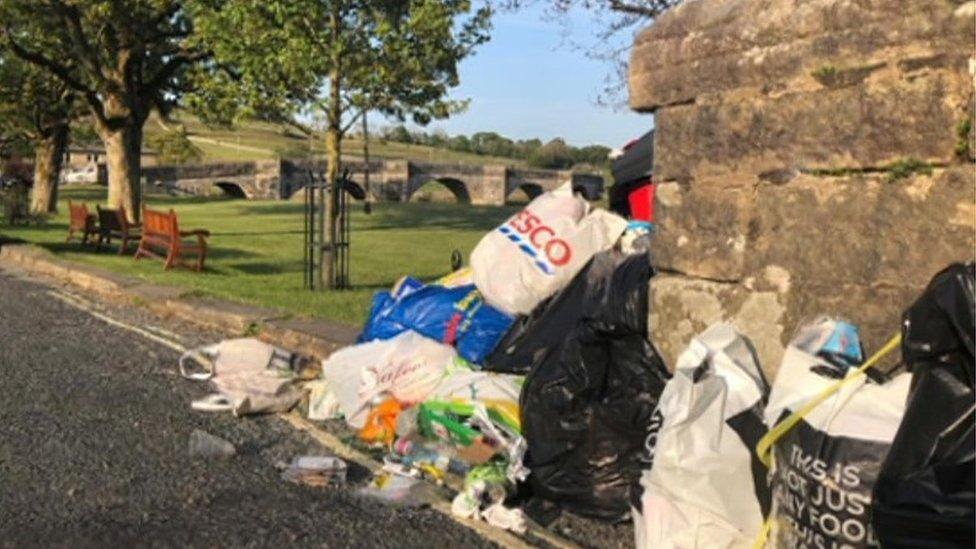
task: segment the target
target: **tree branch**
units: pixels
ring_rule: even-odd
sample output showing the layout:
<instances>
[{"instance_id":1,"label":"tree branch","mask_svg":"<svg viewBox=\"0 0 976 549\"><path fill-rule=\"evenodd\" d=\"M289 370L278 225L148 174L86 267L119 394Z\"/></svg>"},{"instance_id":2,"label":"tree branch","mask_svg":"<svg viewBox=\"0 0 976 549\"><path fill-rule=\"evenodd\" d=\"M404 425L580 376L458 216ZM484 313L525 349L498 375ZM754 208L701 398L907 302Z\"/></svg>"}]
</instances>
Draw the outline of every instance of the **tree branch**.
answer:
<instances>
[{"instance_id":1,"label":"tree branch","mask_svg":"<svg viewBox=\"0 0 976 549\"><path fill-rule=\"evenodd\" d=\"M186 65L206 59L211 55L209 52L191 52L183 51L174 55L164 63L157 73L148 79L142 87L142 96L147 99L157 93L168 80L174 76L180 68Z\"/></svg>"},{"instance_id":2,"label":"tree branch","mask_svg":"<svg viewBox=\"0 0 976 549\"><path fill-rule=\"evenodd\" d=\"M650 18L654 18L670 6L671 2L666 1L662 2L652 2L650 6L635 4L618 0L609 0L609 7L614 11L631 14L639 15Z\"/></svg>"},{"instance_id":3,"label":"tree branch","mask_svg":"<svg viewBox=\"0 0 976 549\"><path fill-rule=\"evenodd\" d=\"M55 3L54 8L68 29L70 37L75 46L81 53L80 57L88 64L91 72L99 77L103 76L101 63L97 53L85 35L84 31L81 24L81 14L75 6L69 6L60 1Z\"/></svg>"},{"instance_id":4,"label":"tree branch","mask_svg":"<svg viewBox=\"0 0 976 549\"><path fill-rule=\"evenodd\" d=\"M9 28L4 28L2 34L7 40L8 46L13 53L22 59L28 62L47 69L63 81L72 88L82 93L94 92L91 88L87 86L74 76L69 67L56 62L39 53L28 50L15 41Z\"/></svg>"},{"instance_id":5,"label":"tree branch","mask_svg":"<svg viewBox=\"0 0 976 549\"><path fill-rule=\"evenodd\" d=\"M343 136L355 125L358 120L363 114L366 110L360 110L357 114L352 117L348 124L341 128L340 132Z\"/></svg>"},{"instance_id":6,"label":"tree branch","mask_svg":"<svg viewBox=\"0 0 976 549\"><path fill-rule=\"evenodd\" d=\"M281 121L287 125L295 128L307 136L311 136L314 134L314 130L310 127L290 117L285 117Z\"/></svg>"}]
</instances>

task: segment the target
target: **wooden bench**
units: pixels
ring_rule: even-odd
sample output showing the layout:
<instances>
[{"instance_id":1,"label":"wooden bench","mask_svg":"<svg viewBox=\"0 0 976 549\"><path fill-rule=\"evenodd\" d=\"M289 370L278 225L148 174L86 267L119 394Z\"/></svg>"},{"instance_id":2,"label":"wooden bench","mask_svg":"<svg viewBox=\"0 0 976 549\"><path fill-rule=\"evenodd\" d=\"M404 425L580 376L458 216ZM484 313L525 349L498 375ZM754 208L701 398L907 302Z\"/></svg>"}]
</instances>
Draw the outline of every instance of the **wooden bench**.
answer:
<instances>
[{"instance_id":1,"label":"wooden bench","mask_svg":"<svg viewBox=\"0 0 976 549\"><path fill-rule=\"evenodd\" d=\"M96 217L90 213L87 207L84 203L75 203L69 200L69 220L68 235L65 242L70 242L77 231L82 233L81 244L87 244L90 237L95 237L97 233L96 224Z\"/></svg>"},{"instance_id":2,"label":"wooden bench","mask_svg":"<svg viewBox=\"0 0 976 549\"><path fill-rule=\"evenodd\" d=\"M122 240L119 250L119 255L126 253L128 249L129 241L139 240L141 236L140 224L129 222L124 207L120 207L118 210L96 206L98 222L98 239L95 250L100 250L103 243L111 244L113 236Z\"/></svg>"},{"instance_id":3,"label":"wooden bench","mask_svg":"<svg viewBox=\"0 0 976 549\"><path fill-rule=\"evenodd\" d=\"M198 271L203 270L207 249L207 238L210 234L208 230L199 229L188 231L180 231L176 214L171 208L168 213L149 209L143 205L143 219L142 233L135 258L150 257L165 260L164 268L168 269L183 263L183 258L189 254L198 257L194 269ZM196 237L196 241L183 239L191 236Z\"/></svg>"}]
</instances>

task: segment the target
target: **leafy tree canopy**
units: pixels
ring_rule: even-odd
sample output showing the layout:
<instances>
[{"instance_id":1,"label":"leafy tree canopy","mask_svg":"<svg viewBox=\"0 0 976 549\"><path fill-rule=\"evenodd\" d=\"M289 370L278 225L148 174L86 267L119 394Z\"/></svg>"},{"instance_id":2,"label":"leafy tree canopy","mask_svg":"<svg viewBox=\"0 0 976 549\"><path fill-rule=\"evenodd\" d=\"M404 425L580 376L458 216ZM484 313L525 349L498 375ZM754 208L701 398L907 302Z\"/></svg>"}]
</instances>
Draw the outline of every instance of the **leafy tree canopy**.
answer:
<instances>
[{"instance_id":1,"label":"leafy tree canopy","mask_svg":"<svg viewBox=\"0 0 976 549\"><path fill-rule=\"evenodd\" d=\"M215 58L196 68L194 82L199 85L189 100L194 109L212 123L228 123L240 116L290 118L312 111L330 112L334 99L325 92L333 80L339 80L339 113L349 118L366 109L379 111L386 115L423 124L437 118L444 118L464 107L466 103L447 99L447 91L458 84L457 63L487 39L491 11L487 6L475 10L468 0L197 0L192 10L196 27L194 43L211 49ZM348 118L341 127L345 131L353 124Z\"/></svg>"}]
</instances>

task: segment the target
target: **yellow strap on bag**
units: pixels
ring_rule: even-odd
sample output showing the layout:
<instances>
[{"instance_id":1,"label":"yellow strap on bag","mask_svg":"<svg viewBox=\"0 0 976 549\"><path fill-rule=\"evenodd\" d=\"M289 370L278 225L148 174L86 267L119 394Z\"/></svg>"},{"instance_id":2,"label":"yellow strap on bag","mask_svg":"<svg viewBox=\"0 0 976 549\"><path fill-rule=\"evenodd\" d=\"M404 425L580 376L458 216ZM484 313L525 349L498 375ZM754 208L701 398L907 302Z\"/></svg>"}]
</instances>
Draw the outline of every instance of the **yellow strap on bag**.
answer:
<instances>
[{"instance_id":1,"label":"yellow strap on bag","mask_svg":"<svg viewBox=\"0 0 976 549\"><path fill-rule=\"evenodd\" d=\"M865 375L867 370L872 367L893 350L898 347L902 337L898 334L890 339L885 345L853 373L823 391L812 399L804 406L773 427L758 443L756 449L758 458L768 469L771 464L771 450L774 443L792 429L795 425L815 408L843 387Z\"/></svg>"},{"instance_id":2,"label":"yellow strap on bag","mask_svg":"<svg viewBox=\"0 0 976 549\"><path fill-rule=\"evenodd\" d=\"M762 549L765 545L771 530L772 526L772 517L770 517L765 520L763 524L760 532L752 549Z\"/></svg>"},{"instance_id":3,"label":"yellow strap on bag","mask_svg":"<svg viewBox=\"0 0 976 549\"><path fill-rule=\"evenodd\" d=\"M900 345L902 335L898 334L893 337L878 351L853 373L822 391L801 408L787 417L776 425L758 442L756 449L758 457L765 467L770 468L772 464L772 445L789 431L815 408L846 385L866 374L867 370L875 365L889 353ZM773 521L771 516L765 520L753 549L760 549L765 546L772 528Z\"/></svg>"}]
</instances>

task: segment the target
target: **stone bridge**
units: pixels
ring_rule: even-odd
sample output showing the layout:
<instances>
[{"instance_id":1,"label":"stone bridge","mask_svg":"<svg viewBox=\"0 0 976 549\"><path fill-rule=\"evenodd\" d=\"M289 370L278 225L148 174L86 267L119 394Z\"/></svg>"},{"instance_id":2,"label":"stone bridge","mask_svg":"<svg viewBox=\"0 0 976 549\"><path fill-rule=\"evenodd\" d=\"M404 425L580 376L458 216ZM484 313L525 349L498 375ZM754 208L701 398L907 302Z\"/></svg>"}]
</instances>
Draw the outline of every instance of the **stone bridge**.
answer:
<instances>
[{"instance_id":1,"label":"stone bridge","mask_svg":"<svg viewBox=\"0 0 976 549\"><path fill-rule=\"evenodd\" d=\"M563 170L533 169L500 165L478 165L453 163L416 162L407 160L377 159L370 162L370 192L375 200L408 202L426 183L435 182L446 188L459 202L480 205L503 205L519 190L531 199L568 181L578 187L582 185L603 187L602 176ZM309 171L325 173L325 161L270 160L264 161L201 164L181 166L155 166L143 168L143 175L148 185L163 188L173 193L209 196L223 194L250 199L289 199L306 185ZM362 185L367 165L362 158L349 157L343 160L343 167L350 170L352 179Z\"/></svg>"}]
</instances>

